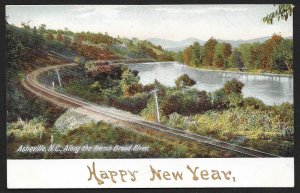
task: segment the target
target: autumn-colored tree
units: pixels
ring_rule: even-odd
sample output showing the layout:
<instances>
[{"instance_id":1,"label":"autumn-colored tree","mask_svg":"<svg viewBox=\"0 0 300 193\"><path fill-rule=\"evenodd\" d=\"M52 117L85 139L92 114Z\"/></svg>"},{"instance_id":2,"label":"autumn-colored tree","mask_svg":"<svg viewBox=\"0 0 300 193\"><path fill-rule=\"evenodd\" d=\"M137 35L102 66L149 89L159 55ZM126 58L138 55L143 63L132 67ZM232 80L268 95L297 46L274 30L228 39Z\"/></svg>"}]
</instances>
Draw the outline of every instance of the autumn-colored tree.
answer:
<instances>
[{"instance_id":1,"label":"autumn-colored tree","mask_svg":"<svg viewBox=\"0 0 300 193\"><path fill-rule=\"evenodd\" d=\"M227 81L224 85L224 91L226 94L237 93L242 93L242 88L243 90L244 85L243 83L235 79L231 79L233 80Z\"/></svg>"},{"instance_id":2,"label":"autumn-colored tree","mask_svg":"<svg viewBox=\"0 0 300 193\"><path fill-rule=\"evenodd\" d=\"M169 115L175 112L179 112L180 105L178 104L180 104L179 97L175 95L170 95L172 96L168 96L162 101L161 106L161 108L163 112L165 115Z\"/></svg>"},{"instance_id":3,"label":"autumn-colored tree","mask_svg":"<svg viewBox=\"0 0 300 193\"><path fill-rule=\"evenodd\" d=\"M62 42L64 39L61 33L58 33L56 39L60 42Z\"/></svg>"},{"instance_id":4,"label":"autumn-colored tree","mask_svg":"<svg viewBox=\"0 0 300 193\"><path fill-rule=\"evenodd\" d=\"M48 33L47 35L47 39L50 40L54 40L54 37L52 33Z\"/></svg>"},{"instance_id":5,"label":"autumn-colored tree","mask_svg":"<svg viewBox=\"0 0 300 193\"><path fill-rule=\"evenodd\" d=\"M206 42L204 46L203 65L206 66L212 66L213 64L214 57L215 53L215 48L218 42L213 37L211 38Z\"/></svg>"},{"instance_id":6,"label":"autumn-colored tree","mask_svg":"<svg viewBox=\"0 0 300 193\"><path fill-rule=\"evenodd\" d=\"M261 55L260 60L260 68L266 70L272 70L272 55L273 51L280 43L283 39L280 35L274 34L271 38L262 44L260 55Z\"/></svg>"},{"instance_id":7,"label":"autumn-colored tree","mask_svg":"<svg viewBox=\"0 0 300 193\"><path fill-rule=\"evenodd\" d=\"M232 53L232 47L230 43L222 43L222 48L223 54L226 59L228 59Z\"/></svg>"},{"instance_id":8,"label":"autumn-colored tree","mask_svg":"<svg viewBox=\"0 0 300 193\"><path fill-rule=\"evenodd\" d=\"M199 94L199 104L200 112L204 112L208 110L210 108L211 104L210 105L210 100L206 92L207 91L200 91Z\"/></svg>"},{"instance_id":9,"label":"autumn-colored tree","mask_svg":"<svg viewBox=\"0 0 300 193\"><path fill-rule=\"evenodd\" d=\"M215 66L219 68L223 68L225 64L224 63L223 57L221 55L217 55L216 57L215 55L214 64Z\"/></svg>"},{"instance_id":10,"label":"autumn-colored tree","mask_svg":"<svg viewBox=\"0 0 300 193\"><path fill-rule=\"evenodd\" d=\"M188 65L190 65L191 60L192 48L191 46L187 47L183 52L183 62Z\"/></svg>"},{"instance_id":11,"label":"autumn-colored tree","mask_svg":"<svg viewBox=\"0 0 300 193\"><path fill-rule=\"evenodd\" d=\"M139 83L136 83L129 85L126 90L125 89L124 95L128 97L130 96L134 96L134 95L143 91L143 86Z\"/></svg>"},{"instance_id":12,"label":"autumn-colored tree","mask_svg":"<svg viewBox=\"0 0 300 193\"><path fill-rule=\"evenodd\" d=\"M191 79L187 74L183 74L183 75L176 79L175 82L176 86L179 88L183 88L195 85L196 84L195 80Z\"/></svg>"}]
</instances>

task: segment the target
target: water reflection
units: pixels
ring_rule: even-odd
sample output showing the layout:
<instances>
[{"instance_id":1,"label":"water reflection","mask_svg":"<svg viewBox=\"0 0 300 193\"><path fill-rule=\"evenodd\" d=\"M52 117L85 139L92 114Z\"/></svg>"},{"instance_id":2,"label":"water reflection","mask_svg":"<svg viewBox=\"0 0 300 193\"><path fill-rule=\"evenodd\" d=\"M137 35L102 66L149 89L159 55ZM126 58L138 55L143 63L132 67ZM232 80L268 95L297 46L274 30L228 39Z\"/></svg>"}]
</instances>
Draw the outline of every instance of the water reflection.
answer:
<instances>
[{"instance_id":1,"label":"water reflection","mask_svg":"<svg viewBox=\"0 0 300 193\"><path fill-rule=\"evenodd\" d=\"M222 72L206 71L202 71L193 69L174 62L158 62L156 63L128 64L129 69L139 70L139 75L141 79L141 83L144 84L152 83L156 79L165 85L174 86L175 84L174 82L176 78L185 73L198 82L194 87L200 90L213 91L222 87L226 81L230 80L234 78L242 81L245 85L243 92L245 97L252 96L260 99L266 103L270 105L275 104L279 104L287 101L293 103L293 77L280 76L260 75L250 75L239 73Z\"/></svg>"}]
</instances>

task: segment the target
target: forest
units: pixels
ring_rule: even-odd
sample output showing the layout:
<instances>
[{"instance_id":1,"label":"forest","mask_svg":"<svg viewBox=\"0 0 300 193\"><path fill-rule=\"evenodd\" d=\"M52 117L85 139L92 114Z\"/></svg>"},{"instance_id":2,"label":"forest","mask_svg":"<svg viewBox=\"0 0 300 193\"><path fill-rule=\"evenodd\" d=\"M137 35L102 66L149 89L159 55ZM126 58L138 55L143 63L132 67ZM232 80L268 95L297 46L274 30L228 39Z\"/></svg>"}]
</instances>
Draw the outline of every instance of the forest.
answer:
<instances>
[{"instance_id":1,"label":"forest","mask_svg":"<svg viewBox=\"0 0 300 193\"><path fill-rule=\"evenodd\" d=\"M293 73L293 40L291 39L284 38L279 34L273 34L271 38L262 43L254 43L242 44L238 47L234 48L228 43L221 43L212 37L203 45L201 45L197 42L189 46L182 51L176 54L176 60L192 67L198 68L221 69L221 70L236 69L243 71L258 73L262 72L281 73Z\"/></svg>"}]
</instances>

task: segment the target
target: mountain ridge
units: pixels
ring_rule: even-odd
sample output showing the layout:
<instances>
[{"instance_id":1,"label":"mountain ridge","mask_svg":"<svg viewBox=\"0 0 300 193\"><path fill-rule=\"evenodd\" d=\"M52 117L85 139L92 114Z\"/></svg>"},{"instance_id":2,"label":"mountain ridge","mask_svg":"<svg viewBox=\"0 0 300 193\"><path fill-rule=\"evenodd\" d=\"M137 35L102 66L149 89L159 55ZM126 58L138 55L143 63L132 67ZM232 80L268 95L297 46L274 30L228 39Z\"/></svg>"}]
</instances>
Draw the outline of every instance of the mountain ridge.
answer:
<instances>
[{"instance_id":1,"label":"mountain ridge","mask_svg":"<svg viewBox=\"0 0 300 193\"><path fill-rule=\"evenodd\" d=\"M192 44L197 41L198 43L199 41L200 45L204 45L206 41L196 38L190 37L183 40L176 41L160 38L151 38L145 39L155 45L160 45L165 49L169 51L181 51L185 49L188 46ZM256 38L245 40L241 39L235 40L231 40L215 39L219 42L224 43L229 43L233 46L231 47L239 47L239 45L247 43L254 43L256 42L261 43L265 41L271 37L272 36L265 36L263 37ZM287 37L284 38L293 39L293 36L289 36Z\"/></svg>"}]
</instances>

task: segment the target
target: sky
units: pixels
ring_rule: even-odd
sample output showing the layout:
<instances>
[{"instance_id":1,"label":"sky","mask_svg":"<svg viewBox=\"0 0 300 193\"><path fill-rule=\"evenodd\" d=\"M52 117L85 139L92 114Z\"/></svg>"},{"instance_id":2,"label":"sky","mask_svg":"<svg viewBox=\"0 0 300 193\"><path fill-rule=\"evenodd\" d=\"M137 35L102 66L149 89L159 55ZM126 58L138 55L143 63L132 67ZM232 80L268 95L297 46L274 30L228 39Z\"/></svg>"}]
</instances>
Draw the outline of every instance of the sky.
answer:
<instances>
[{"instance_id":1,"label":"sky","mask_svg":"<svg viewBox=\"0 0 300 193\"><path fill-rule=\"evenodd\" d=\"M66 27L70 30L76 32L85 31L107 33L112 36L117 37L117 36L131 38L135 37L140 39L155 38L167 39L177 41L189 38L197 38L202 40L206 40L212 37L225 40L236 40L241 39L245 40L268 36L278 33L285 37L293 35L293 19L289 17L288 21L275 21L272 26L262 22L262 18L276 9L272 4L256 5L223 5L218 5L21 5L10 5L6 6L6 13L9 23L20 27L22 22L28 23L32 26L38 26L45 23L48 29L63 29Z\"/></svg>"}]
</instances>

